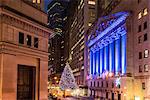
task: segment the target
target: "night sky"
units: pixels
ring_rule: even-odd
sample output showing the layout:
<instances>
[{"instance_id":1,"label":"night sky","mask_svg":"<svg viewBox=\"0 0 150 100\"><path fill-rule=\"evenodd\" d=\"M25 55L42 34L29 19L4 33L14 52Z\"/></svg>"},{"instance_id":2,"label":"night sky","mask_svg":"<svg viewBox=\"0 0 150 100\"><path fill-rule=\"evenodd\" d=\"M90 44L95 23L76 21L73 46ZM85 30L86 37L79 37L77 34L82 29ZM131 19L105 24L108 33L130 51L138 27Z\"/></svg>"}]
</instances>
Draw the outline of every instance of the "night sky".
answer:
<instances>
[{"instance_id":1,"label":"night sky","mask_svg":"<svg viewBox=\"0 0 150 100\"><path fill-rule=\"evenodd\" d=\"M44 3L45 1L44 7L45 5L45 12L47 12L47 7L50 1L51 2L53 0L45 0Z\"/></svg>"}]
</instances>

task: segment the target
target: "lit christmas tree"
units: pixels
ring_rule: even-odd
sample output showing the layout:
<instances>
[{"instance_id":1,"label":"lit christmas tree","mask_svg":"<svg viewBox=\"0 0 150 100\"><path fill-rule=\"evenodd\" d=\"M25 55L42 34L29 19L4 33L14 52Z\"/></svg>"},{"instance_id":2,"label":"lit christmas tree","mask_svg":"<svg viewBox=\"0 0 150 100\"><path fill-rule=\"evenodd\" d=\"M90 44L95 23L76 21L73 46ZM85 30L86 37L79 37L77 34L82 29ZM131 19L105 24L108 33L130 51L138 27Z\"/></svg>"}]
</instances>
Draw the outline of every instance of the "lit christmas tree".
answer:
<instances>
[{"instance_id":1,"label":"lit christmas tree","mask_svg":"<svg viewBox=\"0 0 150 100\"><path fill-rule=\"evenodd\" d=\"M75 81L75 79L73 75L72 71L69 64L67 62L63 72L60 80L59 85L62 90L71 89L77 89L78 87Z\"/></svg>"}]
</instances>

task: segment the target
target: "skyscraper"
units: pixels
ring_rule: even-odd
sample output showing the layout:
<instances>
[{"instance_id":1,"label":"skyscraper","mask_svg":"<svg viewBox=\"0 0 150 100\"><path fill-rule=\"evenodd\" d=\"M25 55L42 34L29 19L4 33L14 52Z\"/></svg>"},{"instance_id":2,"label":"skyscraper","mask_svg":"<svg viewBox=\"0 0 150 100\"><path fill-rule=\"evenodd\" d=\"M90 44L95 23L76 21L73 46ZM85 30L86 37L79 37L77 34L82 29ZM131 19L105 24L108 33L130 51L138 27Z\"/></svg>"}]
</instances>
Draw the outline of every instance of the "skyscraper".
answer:
<instances>
[{"instance_id":1,"label":"skyscraper","mask_svg":"<svg viewBox=\"0 0 150 100\"><path fill-rule=\"evenodd\" d=\"M66 31L67 27L66 27L67 25L66 24L68 16L67 9L68 11L68 3L69 2L60 0L56 0L54 1L53 1L49 3L47 12L49 16L48 17L48 25L57 35L49 41L49 75L53 77L53 75L58 74L60 75L62 72L65 65L67 59L66 59L68 48L68 36Z\"/></svg>"},{"instance_id":2,"label":"skyscraper","mask_svg":"<svg viewBox=\"0 0 150 100\"><path fill-rule=\"evenodd\" d=\"M94 0L73 0L72 3L72 7L74 7L73 16L71 16L71 26L69 30L70 43L69 46L70 49L69 54L70 52L69 58L70 64L72 69L78 85L85 85L84 68L87 66L84 63L84 52L85 44L84 40L85 38L85 34L89 27L92 25L96 18L96 10L97 12L96 1ZM71 13L71 10L70 11Z\"/></svg>"}]
</instances>

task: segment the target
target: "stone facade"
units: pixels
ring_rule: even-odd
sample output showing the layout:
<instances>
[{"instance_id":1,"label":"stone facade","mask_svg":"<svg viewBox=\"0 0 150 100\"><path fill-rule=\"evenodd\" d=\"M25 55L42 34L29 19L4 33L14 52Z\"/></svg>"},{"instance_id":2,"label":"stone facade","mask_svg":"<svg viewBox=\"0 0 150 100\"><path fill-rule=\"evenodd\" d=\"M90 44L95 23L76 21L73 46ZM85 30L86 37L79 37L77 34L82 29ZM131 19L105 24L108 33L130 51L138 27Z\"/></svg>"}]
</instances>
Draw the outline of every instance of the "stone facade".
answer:
<instances>
[{"instance_id":1,"label":"stone facade","mask_svg":"<svg viewBox=\"0 0 150 100\"><path fill-rule=\"evenodd\" d=\"M0 99L3 100L20 100L18 95L19 93L17 87L18 89L18 73L19 67L17 66L22 65L27 67L25 68L34 67L35 69L35 77L33 77L35 81L33 85L34 89L32 92L34 91L33 95L32 100L47 100L47 88L48 74L47 76L48 70L48 39L54 35L51 30L46 27L47 20L47 16L45 13L21 0L1 0L0 3L1 4L0 9L0 31L1 29L0 36ZM20 32L24 34L23 43L24 44L19 44L19 34ZM31 36L31 43L30 47L27 43L28 39L28 36ZM38 38L38 43L35 43L35 38ZM35 45L39 45L36 48Z\"/></svg>"}]
</instances>

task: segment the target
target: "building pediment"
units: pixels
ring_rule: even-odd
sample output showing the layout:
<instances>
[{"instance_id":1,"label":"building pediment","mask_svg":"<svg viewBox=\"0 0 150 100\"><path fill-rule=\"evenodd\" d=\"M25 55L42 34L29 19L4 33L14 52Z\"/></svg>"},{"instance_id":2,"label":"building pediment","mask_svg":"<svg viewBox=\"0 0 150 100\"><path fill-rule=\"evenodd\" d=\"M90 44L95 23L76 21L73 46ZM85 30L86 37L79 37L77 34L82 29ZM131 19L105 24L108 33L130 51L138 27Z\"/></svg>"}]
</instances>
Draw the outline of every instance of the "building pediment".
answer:
<instances>
[{"instance_id":1,"label":"building pediment","mask_svg":"<svg viewBox=\"0 0 150 100\"><path fill-rule=\"evenodd\" d=\"M118 35L123 35L123 33L126 33L121 31L125 31L125 27L126 28L124 24L127 17L128 15L129 17L129 13L127 12L118 12L120 13L116 13L108 16L105 16L101 18L100 17L92 32L91 33L90 40L88 42L88 47L90 47L96 43L99 44L105 44L103 45L107 44L108 41L111 42L111 40L116 39L118 39L116 38L120 36ZM100 42L102 43L97 43Z\"/></svg>"}]
</instances>

